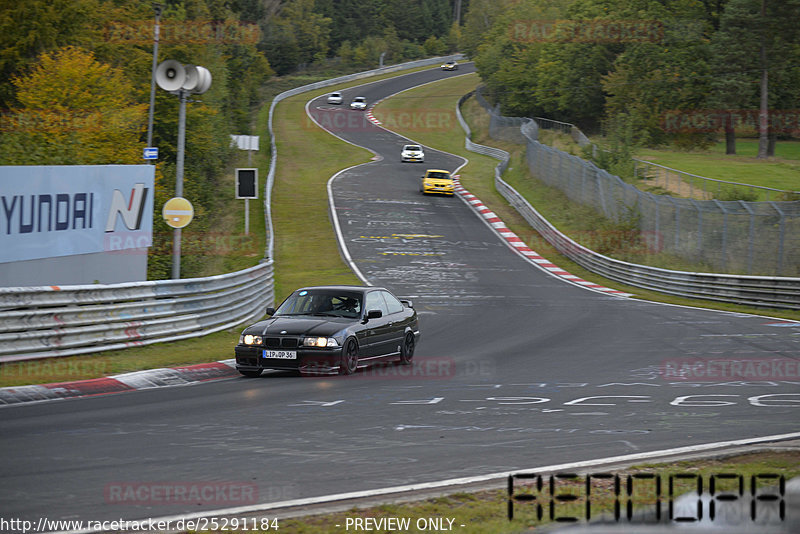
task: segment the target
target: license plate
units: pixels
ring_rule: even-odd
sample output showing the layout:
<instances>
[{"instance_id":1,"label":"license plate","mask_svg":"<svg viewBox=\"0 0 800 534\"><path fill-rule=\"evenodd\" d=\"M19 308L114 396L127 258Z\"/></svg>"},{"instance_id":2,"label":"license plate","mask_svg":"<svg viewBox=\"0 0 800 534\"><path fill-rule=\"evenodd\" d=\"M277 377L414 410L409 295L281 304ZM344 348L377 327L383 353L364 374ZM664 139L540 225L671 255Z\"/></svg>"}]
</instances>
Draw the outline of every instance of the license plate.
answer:
<instances>
[{"instance_id":1,"label":"license plate","mask_svg":"<svg viewBox=\"0 0 800 534\"><path fill-rule=\"evenodd\" d=\"M263 350L263 358L282 359L297 359L297 351L267 350Z\"/></svg>"}]
</instances>

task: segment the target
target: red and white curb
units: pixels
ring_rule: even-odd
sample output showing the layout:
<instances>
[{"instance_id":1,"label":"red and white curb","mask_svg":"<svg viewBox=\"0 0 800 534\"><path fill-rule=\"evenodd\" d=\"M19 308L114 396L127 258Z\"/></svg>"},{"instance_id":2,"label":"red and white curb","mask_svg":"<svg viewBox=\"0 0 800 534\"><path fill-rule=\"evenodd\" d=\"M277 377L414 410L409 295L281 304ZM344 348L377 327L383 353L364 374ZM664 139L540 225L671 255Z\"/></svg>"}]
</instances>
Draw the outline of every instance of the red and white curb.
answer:
<instances>
[{"instance_id":1,"label":"red and white curb","mask_svg":"<svg viewBox=\"0 0 800 534\"><path fill-rule=\"evenodd\" d=\"M380 102L376 102L366 113L366 116L368 120L374 124L379 126L381 125L381 121L376 118L373 114L373 108Z\"/></svg>"},{"instance_id":2,"label":"red and white curb","mask_svg":"<svg viewBox=\"0 0 800 534\"><path fill-rule=\"evenodd\" d=\"M25 403L104 395L146 389L174 386L189 385L207 381L240 376L235 367L235 359L172 368L167 368L139 371L108 377L84 380L36 385L16 386L0 388L0 407Z\"/></svg>"},{"instance_id":3,"label":"red and white curb","mask_svg":"<svg viewBox=\"0 0 800 534\"><path fill-rule=\"evenodd\" d=\"M463 198L506 242L520 255L537 267L551 275L572 284L602 293L623 297L629 297L633 295L616 289L606 287L583 279L559 267L530 248L525 242L506 226L506 224L477 197L461 186L458 176L454 176L455 192Z\"/></svg>"}]
</instances>

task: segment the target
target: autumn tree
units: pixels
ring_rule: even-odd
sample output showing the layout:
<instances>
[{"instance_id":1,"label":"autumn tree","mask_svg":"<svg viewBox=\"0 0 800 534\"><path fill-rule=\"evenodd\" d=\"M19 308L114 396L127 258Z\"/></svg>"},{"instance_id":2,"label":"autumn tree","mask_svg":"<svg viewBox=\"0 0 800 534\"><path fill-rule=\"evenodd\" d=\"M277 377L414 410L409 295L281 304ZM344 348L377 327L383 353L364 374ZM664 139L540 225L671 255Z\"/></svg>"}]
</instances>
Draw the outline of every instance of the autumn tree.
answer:
<instances>
[{"instance_id":1,"label":"autumn tree","mask_svg":"<svg viewBox=\"0 0 800 534\"><path fill-rule=\"evenodd\" d=\"M0 3L0 108L6 109L14 105L13 87L11 83L12 77L29 68L41 54L68 45L77 45L88 46L96 36L91 25L87 24L96 8L96 2L92 0L8 0Z\"/></svg>"},{"instance_id":2,"label":"autumn tree","mask_svg":"<svg viewBox=\"0 0 800 534\"><path fill-rule=\"evenodd\" d=\"M134 89L121 71L96 60L93 53L78 47L63 47L52 53L44 53L28 74L15 77L13 81L20 107L14 109L6 116L1 155L3 164L31 164L46 165L69 164L129 164L141 162L141 135L146 125L147 105L133 101Z\"/></svg>"}]
</instances>

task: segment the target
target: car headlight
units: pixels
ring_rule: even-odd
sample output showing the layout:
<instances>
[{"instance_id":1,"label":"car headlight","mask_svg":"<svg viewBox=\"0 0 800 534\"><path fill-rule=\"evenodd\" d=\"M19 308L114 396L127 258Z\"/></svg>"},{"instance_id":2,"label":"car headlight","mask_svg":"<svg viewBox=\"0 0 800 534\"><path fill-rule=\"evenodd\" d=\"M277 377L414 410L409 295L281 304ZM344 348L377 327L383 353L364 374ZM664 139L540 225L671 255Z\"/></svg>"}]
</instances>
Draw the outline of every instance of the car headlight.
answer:
<instances>
[{"instance_id":1,"label":"car headlight","mask_svg":"<svg viewBox=\"0 0 800 534\"><path fill-rule=\"evenodd\" d=\"M241 335L240 342L247 345L260 345L264 342L261 336L256 336L247 334L249 335Z\"/></svg>"},{"instance_id":2,"label":"car headlight","mask_svg":"<svg viewBox=\"0 0 800 534\"><path fill-rule=\"evenodd\" d=\"M304 340L303 345L307 347L338 347L339 345L335 338L330 337L306 337Z\"/></svg>"}]
</instances>

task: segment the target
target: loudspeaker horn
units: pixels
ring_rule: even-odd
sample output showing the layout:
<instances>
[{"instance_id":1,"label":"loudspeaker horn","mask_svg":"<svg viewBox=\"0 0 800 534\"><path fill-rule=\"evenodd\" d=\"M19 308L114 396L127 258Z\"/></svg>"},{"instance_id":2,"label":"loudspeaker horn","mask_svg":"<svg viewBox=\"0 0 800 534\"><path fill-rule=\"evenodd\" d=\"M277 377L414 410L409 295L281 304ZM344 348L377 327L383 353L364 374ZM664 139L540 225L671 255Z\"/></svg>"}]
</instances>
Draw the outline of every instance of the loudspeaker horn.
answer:
<instances>
[{"instance_id":1,"label":"loudspeaker horn","mask_svg":"<svg viewBox=\"0 0 800 534\"><path fill-rule=\"evenodd\" d=\"M212 81L212 77L210 71L204 67L196 66L197 78L197 82L192 92L197 94L201 94L206 92L210 88Z\"/></svg>"},{"instance_id":2,"label":"loudspeaker horn","mask_svg":"<svg viewBox=\"0 0 800 534\"><path fill-rule=\"evenodd\" d=\"M192 65L184 65L186 76L181 88L185 90L190 92L194 92L197 86L199 79L199 67Z\"/></svg>"},{"instance_id":3,"label":"loudspeaker horn","mask_svg":"<svg viewBox=\"0 0 800 534\"><path fill-rule=\"evenodd\" d=\"M158 65L156 72L156 82L161 89L168 91L176 91L182 87L186 80L186 70L180 62L173 60L167 60Z\"/></svg>"}]
</instances>

